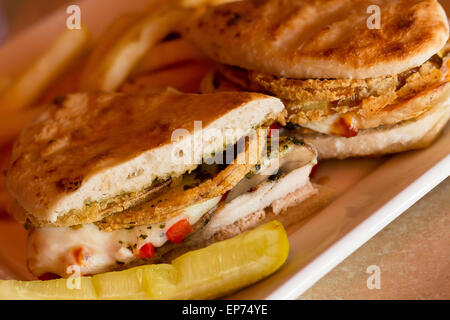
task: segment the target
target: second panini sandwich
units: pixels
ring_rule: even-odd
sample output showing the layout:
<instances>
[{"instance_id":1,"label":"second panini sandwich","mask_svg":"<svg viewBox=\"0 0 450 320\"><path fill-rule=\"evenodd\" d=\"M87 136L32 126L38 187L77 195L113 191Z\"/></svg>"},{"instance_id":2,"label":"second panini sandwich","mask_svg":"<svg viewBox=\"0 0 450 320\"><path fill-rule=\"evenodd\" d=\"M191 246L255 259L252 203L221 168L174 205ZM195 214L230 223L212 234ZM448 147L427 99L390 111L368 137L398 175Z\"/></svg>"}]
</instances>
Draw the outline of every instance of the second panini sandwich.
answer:
<instances>
[{"instance_id":1,"label":"second panini sandwich","mask_svg":"<svg viewBox=\"0 0 450 320\"><path fill-rule=\"evenodd\" d=\"M448 47L449 29L446 13L436 0L250 0L235 2L209 8L189 25L188 34L193 43L219 65L216 72L204 79L203 92L239 90L262 92L279 98L286 104L288 128L317 147L320 158L342 158L399 152L428 146L444 128L450 116L450 84Z\"/></svg>"}]
</instances>

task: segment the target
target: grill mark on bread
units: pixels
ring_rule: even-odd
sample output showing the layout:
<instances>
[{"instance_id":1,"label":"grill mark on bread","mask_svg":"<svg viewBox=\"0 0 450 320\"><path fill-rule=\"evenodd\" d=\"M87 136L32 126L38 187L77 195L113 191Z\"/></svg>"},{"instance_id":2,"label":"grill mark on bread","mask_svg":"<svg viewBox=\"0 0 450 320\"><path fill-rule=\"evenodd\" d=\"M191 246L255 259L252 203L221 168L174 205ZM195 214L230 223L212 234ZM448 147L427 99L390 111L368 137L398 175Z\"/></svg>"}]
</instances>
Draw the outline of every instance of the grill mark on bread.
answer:
<instances>
[{"instance_id":1,"label":"grill mark on bread","mask_svg":"<svg viewBox=\"0 0 450 320\"><path fill-rule=\"evenodd\" d=\"M448 37L448 26L444 11L435 0L379 0L374 2L369 0L265 0L261 1L249 0L224 4L212 10L208 10L199 18L202 28L197 24L193 25L188 35L202 51L218 62L275 75L301 79L308 78L356 78L360 79L378 77L391 73L399 73L421 64L427 59L426 55L440 50ZM381 28L377 30L369 29L366 22L370 15L367 11L368 5L377 4L381 10ZM232 11L242 17L230 28L226 27L226 20L218 12L227 12L229 18ZM234 36L239 29L240 37Z\"/></svg>"}]
</instances>

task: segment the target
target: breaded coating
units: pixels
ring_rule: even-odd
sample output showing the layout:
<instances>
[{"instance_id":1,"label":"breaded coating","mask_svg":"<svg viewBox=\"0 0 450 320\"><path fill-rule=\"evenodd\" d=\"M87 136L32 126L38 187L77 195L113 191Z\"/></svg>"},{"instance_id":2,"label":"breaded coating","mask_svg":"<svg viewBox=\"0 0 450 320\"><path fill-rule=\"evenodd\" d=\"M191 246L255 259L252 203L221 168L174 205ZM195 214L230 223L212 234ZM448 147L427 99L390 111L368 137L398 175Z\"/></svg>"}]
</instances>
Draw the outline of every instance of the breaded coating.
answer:
<instances>
[{"instance_id":1,"label":"breaded coating","mask_svg":"<svg viewBox=\"0 0 450 320\"><path fill-rule=\"evenodd\" d=\"M245 151L240 153L232 163L213 177L203 182L199 185L187 190L181 185L177 187L173 187L159 197L143 204L129 209L125 211L113 214L96 223L103 230L108 231L135 226L152 224L167 220L175 216L180 214L182 210L191 206L209 199L223 195L241 181L249 171L251 167L257 163L263 150L266 130L258 130L258 137L253 139L248 143L246 143Z\"/></svg>"}]
</instances>

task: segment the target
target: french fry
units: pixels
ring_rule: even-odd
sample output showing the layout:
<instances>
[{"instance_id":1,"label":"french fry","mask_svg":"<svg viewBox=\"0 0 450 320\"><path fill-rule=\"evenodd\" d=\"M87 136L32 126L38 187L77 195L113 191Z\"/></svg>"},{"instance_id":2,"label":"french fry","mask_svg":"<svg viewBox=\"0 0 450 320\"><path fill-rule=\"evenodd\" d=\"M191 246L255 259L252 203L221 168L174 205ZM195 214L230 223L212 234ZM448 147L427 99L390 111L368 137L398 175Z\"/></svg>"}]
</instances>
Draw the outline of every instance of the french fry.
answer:
<instances>
[{"instance_id":1,"label":"french fry","mask_svg":"<svg viewBox=\"0 0 450 320\"><path fill-rule=\"evenodd\" d=\"M179 2L180 6L188 8L194 8L202 6L213 6L231 2L241 1L239 0L180 0Z\"/></svg>"},{"instance_id":2,"label":"french fry","mask_svg":"<svg viewBox=\"0 0 450 320\"><path fill-rule=\"evenodd\" d=\"M139 13L129 13L121 16L112 22L110 26L103 32L89 56L85 65L84 65L79 85L79 89L82 91L88 91L92 88L95 88L102 69L97 67L97 66L101 65L105 57L111 49L125 32L129 28L138 20L142 18L143 15Z\"/></svg>"},{"instance_id":3,"label":"french fry","mask_svg":"<svg viewBox=\"0 0 450 320\"><path fill-rule=\"evenodd\" d=\"M215 90L214 81L215 75L216 77L216 72L215 70L211 70L204 76L200 83L200 92L204 94L211 93L213 93Z\"/></svg>"},{"instance_id":4,"label":"french fry","mask_svg":"<svg viewBox=\"0 0 450 320\"><path fill-rule=\"evenodd\" d=\"M168 10L164 8L154 13L147 15L127 31L123 35L118 41L110 50L93 72L98 75L95 79L95 81L87 86L82 87L89 91L115 91L126 79L136 65L150 48L168 34L178 27L180 23L190 10L183 9L176 9Z\"/></svg>"},{"instance_id":5,"label":"french fry","mask_svg":"<svg viewBox=\"0 0 450 320\"><path fill-rule=\"evenodd\" d=\"M204 60L205 56L191 44L187 41L183 39L174 40L163 42L151 48L141 60L133 71L133 75L153 71L182 62Z\"/></svg>"},{"instance_id":6,"label":"french fry","mask_svg":"<svg viewBox=\"0 0 450 320\"><path fill-rule=\"evenodd\" d=\"M33 104L51 82L57 78L69 67L72 62L84 52L88 47L90 36L86 28L83 27L79 30L67 30L57 39L55 43L16 80L9 85L0 99L0 118L4 121L6 117L11 117L17 112Z\"/></svg>"},{"instance_id":7,"label":"french fry","mask_svg":"<svg viewBox=\"0 0 450 320\"><path fill-rule=\"evenodd\" d=\"M35 117L40 113L45 110L45 105L40 107L26 109L8 116L8 117L0 118L0 145L13 139L14 139L27 124L31 120Z\"/></svg>"},{"instance_id":8,"label":"french fry","mask_svg":"<svg viewBox=\"0 0 450 320\"><path fill-rule=\"evenodd\" d=\"M158 71L143 75L138 76L124 84L124 85L121 89L122 92L133 93L158 93L164 91L169 87L174 88L183 92L198 92L200 87L200 82L206 74L214 65L210 62L204 61L206 62L191 62L182 64Z\"/></svg>"},{"instance_id":9,"label":"french fry","mask_svg":"<svg viewBox=\"0 0 450 320\"><path fill-rule=\"evenodd\" d=\"M0 174L0 189L0 219L8 216L7 209L11 200L11 197L7 191L5 181L5 176L3 172L8 169L12 150L12 142L0 145Z\"/></svg>"},{"instance_id":10,"label":"french fry","mask_svg":"<svg viewBox=\"0 0 450 320\"><path fill-rule=\"evenodd\" d=\"M2 94L10 84L11 83L11 79L7 77L0 77L0 97Z\"/></svg>"}]
</instances>

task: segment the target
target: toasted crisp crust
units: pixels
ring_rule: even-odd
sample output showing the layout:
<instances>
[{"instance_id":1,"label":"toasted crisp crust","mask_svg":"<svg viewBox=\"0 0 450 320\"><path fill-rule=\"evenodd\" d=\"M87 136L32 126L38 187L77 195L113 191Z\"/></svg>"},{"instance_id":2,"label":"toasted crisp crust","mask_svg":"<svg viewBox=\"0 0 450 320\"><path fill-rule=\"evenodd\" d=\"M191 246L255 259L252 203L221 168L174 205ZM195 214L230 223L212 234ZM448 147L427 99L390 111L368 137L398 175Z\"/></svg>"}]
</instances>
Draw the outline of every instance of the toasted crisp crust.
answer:
<instances>
[{"instance_id":1,"label":"toasted crisp crust","mask_svg":"<svg viewBox=\"0 0 450 320\"><path fill-rule=\"evenodd\" d=\"M115 197L126 194L133 198L133 194L149 187L156 178L163 180L175 175L180 175L196 167L201 159L223 148L223 141L212 142L212 137L194 133L194 121L202 120L203 129L236 129L229 142L234 143L253 128L270 119L275 119L284 107L278 99L252 93L231 94L227 93L204 95L167 93L158 95L98 94L72 94L50 106L48 110L26 128L15 143L10 167L7 174L7 187L18 202L36 222L54 223L63 226L96 221L103 215L96 209L84 212L87 202L96 203L112 199L117 211L127 209ZM203 138L203 148L194 148L193 161L173 160L180 149L190 146L190 139L198 139ZM177 129L185 129L183 139L172 143L172 132ZM71 215L75 209L79 215ZM99 207L108 207L107 203ZM71 216L76 218L64 220Z\"/></svg>"},{"instance_id":2,"label":"toasted crisp crust","mask_svg":"<svg viewBox=\"0 0 450 320\"><path fill-rule=\"evenodd\" d=\"M189 37L201 50L214 60L226 64L273 75L299 79L320 78L351 78L362 79L397 74L422 64L443 47L448 39L448 22L444 11L436 0L284 0L250 0L226 4L210 8L187 28ZM381 29L370 29L366 26L370 16L367 12L370 5L378 5L381 11Z\"/></svg>"},{"instance_id":3,"label":"toasted crisp crust","mask_svg":"<svg viewBox=\"0 0 450 320\"><path fill-rule=\"evenodd\" d=\"M320 134L299 134L298 136L316 147L318 151L318 159L325 159L334 158L343 159L353 157L357 157L395 153L428 147L439 135L446 125L450 117L450 106L447 102L437 105L431 110L417 118L399 123L395 125L378 127L374 129L369 129L361 131L357 136L349 138Z\"/></svg>"}]
</instances>

